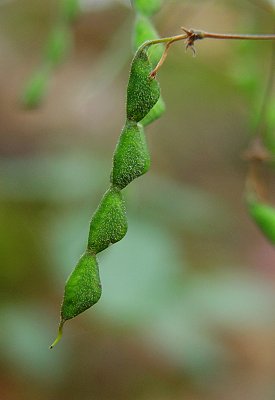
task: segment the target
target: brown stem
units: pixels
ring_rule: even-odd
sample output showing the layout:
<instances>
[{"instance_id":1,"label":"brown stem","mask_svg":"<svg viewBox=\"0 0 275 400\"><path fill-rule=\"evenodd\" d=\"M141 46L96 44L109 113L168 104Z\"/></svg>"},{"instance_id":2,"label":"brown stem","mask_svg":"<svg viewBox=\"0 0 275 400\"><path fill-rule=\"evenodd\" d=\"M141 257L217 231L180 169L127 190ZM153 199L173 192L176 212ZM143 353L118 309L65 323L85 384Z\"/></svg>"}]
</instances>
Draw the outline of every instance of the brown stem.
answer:
<instances>
[{"instance_id":1,"label":"brown stem","mask_svg":"<svg viewBox=\"0 0 275 400\"><path fill-rule=\"evenodd\" d=\"M155 77L167 57L170 46L174 43L179 41L186 40L186 49L191 48L195 55L194 42L200 40L207 38L211 39L242 40L275 40L275 34L227 34L213 33L190 29L182 27L184 34L169 37L146 41L146 42L142 44L138 50L138 52L149 46L158 44L163 43L167 43L163 54L159 62L155 68L150 75L151 77Z\"/></svg>"},{"instance_id":2,"label":"brown stem","mask_svg":"<svg viewBox=\"0 0 275 400\"><path fill-rule=\"evenodd\" d=\"M228 39L247 40L274 40L275 38L275 34L260 34L262 35L254 34L221 34L205 32L201 32L200 34L204 34L202 38L221 39Z\"/></svg>"},{"instance_id":3,"label":"brown stem","mask_svg":"<svg viewBox=\"0 0 275 400\"><path fill-rule=\"evenodd\" d=\"M152 72L151 71L150 77L154 78L166 59L167 55L168 55L169 49L173 41L171 41L166 44L165 49L163 53L161 58L156 66Z\"/></svg>"}]
</instances>

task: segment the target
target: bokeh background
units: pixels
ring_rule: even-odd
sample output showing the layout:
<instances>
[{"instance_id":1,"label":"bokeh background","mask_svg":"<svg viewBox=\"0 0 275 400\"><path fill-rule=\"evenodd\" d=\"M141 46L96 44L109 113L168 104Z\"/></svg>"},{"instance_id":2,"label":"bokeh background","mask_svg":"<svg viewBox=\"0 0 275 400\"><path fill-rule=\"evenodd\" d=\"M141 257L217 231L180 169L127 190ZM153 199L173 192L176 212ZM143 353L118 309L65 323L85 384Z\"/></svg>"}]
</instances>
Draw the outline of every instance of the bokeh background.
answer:
<instances>
[{"instance_id":1,"label":"bokeh background","mask_svg":"<svg viewBox=\"0 0 275 400\"><path fill-rule=\"evenodd\" d=\"M131 38L134 14L128 1L86 0L81 2L82 15L72 27L74 45L67 60L55 70L49 82L48 92L39 108L27 111L20 100L27 80L41 64L43 47L56 20L58 0L1 0L0 5L0 224L0 400L110 400L273 400L275 396L275 251L248 218L243 199L244 185L248 167L241 157L253 136L270 69L271 43L242 43L207 41L198 43L196 59L179 43L173 47L159 75L167 110L164 116L146 130L152 157L151 171L125 189L130 229L125 239L99 256L103 292L100 302L92 309L65 325L63 339L53 351L48 349L56 334L64 283L85 247L90 218L108 184L113 150L124 122L125 91L132 51ZM166 0L153 22L162 36L180 33L181 25L217 32L269 33L274 31L274 0L179 1ZM274 181L272 167L264 172L272 200Z\"/></svg>"}]
</instances>

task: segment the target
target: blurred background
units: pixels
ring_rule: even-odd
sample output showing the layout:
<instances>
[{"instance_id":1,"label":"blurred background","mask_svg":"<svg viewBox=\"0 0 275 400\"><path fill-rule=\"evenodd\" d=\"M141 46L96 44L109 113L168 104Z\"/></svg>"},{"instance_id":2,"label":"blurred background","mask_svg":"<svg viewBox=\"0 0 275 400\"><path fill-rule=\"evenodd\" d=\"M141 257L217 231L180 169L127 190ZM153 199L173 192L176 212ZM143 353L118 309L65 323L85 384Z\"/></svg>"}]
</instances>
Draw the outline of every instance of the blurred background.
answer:
<instances>
[{"instance_id":1,"label":"blurred background","mask_svg":"<svg viewBox=\"0 0 275 400\"><path fill-rule=\"evenodd\" d=\"M183 43L175 44L159 74L159 78L167 109L165 115L146 130L152 157L151 171L125 189L129 227L126 238L100 255L99 260L103 290L102 298L96 306L65 325L63 339L53 351L47 349L56 335L64 283L85 248L90 218L108 184L114 148L124 122L125 92L132 53L131 34L135 15L128 1L86 0L81 1L81 17L70 27L74 43L66 60L55 69L48 80L47 93L39 107L28 111L22 104L22 93L28 79L41 67L45 42L56 21L59 5L57 0L1 0L0 5L0 296L0 400L93 400L271 400L275 398L275 252L247 216L243 196L247 165L241 158L254 133L268 78L272 46L270 42L245 43L209 41L197 43L197 58L184 50ZM274 33L274 1L256 0L193 1L167 0L153 21L161 36L179 34L181 25L216 32ZM274 175L270 167L265 174L274 200ZM275 130L269 131L271 141Z\"/></svg>"}]
</instances>

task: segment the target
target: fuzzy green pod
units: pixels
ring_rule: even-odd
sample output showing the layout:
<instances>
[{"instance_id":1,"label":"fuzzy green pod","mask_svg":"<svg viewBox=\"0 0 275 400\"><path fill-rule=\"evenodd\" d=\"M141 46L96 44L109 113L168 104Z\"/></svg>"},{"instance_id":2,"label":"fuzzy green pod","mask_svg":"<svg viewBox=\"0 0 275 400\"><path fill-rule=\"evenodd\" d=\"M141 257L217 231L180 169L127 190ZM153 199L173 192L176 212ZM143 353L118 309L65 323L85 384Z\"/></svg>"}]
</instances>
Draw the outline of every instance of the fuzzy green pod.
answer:
<instances>
[{"instance_id":1,"label":"fuzzy green pod","mask_svg":"<svg viewBox=\"0 0 275 400\"><path fill-rule=\"evenodd\" d=\"M267 204L260 202L254 201L248 202L248 211L250 216L267 239L273 244L275 244L275 208Z\"/></svg>"},{"instance_id":2,"label":"fuzzy green pod","mask_svg":"<svg viewBox=\"0 0 275 400\"><path fill-rule=\"evenodd\" d=\"M113 168L111 176L111 182L115 185L122 189L135 179L147 172L150 166L150 155L148 149L144 132L142 125L135 123L131 121L127 121L125 126L122 132L113 157Z\"/></svg>"},{"instance_id":3,"label":"fuzzy green pod","mask_svg":"<svg viewBox=\"0 0 275 400\"><path fill-rule=\"evenodd\" d=\"M105 194L91 220L88 242L88 249L92 252L96 254L104 250L110 245L120 241L126 234L128 226L127 221L125 204L119 189L111 186Z\"/></svg>"},{"instance_id":4,"label":"fuzzy green pod","mask_svg":"<svg viewBox=\"0 0 275 400\"><path fill-rule=\"evenodd\" d=\"M61 3L62 11L61 9L63 17L69 22L73 22L76 20L80 13L80 5L79 0L62 0L62 5Z\"/></svg>"},{"instance_id":5,"label":"fuzzy green pod","mask_svg":"<svg viewBox=\"0 0 275 400\"><path fill-rule=\"evenodd\" d=\"M50 347L50 349L54 347L62 337L62 332L63 326L66 321L75 317L97 303L101 296L102 291L97 261L96 256L87 251L81 256L74 270L69 277L66 283L65 288L61 311L60 323L57 337L53 344Z\"/></svg>"},{"instance_id":6,"label":"fuzzy green pod","mask_svg":"<svg viewBox=\"0 0 275 400\"><path fill-rule=\"evenodd\" d=\"M23 90L22 101L24 105L28 108L35 108L40 104L46 93L49 79L50 73L48 68L45 68L33 74L29 80L26 84L25 88Z\"/></svg>"},{"instance_id":7,"label":"fuzzy green pod","mask_svg":"<svg viewBox=\"0 0 275 400\"><path fill-rule=\"evenodd\" d=\"M97 261L95 256L88 251L86 251L79 260L77 265L69 277L66 283L63 302L61 309L61 320L65 321L73 318L97 303L101 296L101 286Z\"/></svg>"},{"instance_id":8,"label":"fuzzy green pod","mask_svg":"<svg viewBox=\"0 0 275 400\"><path fill-rule=\"evenodd\" d=\"M142 44L148 40L158 39L159 37L157 32L148 17L138 14L136 18L134 29L133 39L133 48L135 52ZM162 55L164 49L162 44L157 44L159 45L150 46L148 50L148 56L152 64L153 68L157 65Z\"/></svg>"},{"instance_id":9,"label":"fuzzy green pod","mask_svg":"<svg viewBox=\"0 0 275 400\"><path fill-rule=\"evenodd\" d=\"M60 26L53 30L46 44L45 54L45 58L47 62L49 62L53 66L60 64L68 54L72 45L72 38L71 33L68 27L64 25L65 26Z\"/></svg>"},{"instance_id":10,"label":"fuzzy green pod","mask_svg":"<svg viewBox=\"0 0 275 400\"><path fill-rule=\"evenodd\" d=\"M132 2L137 11L138 11L142 14L147 15L149 16L154 14L159 11L163 3L163 0L132 0Z\"/></svg>"},{"instance_id":11,"label":"fuzzy green pod","mask_svg":"<svg viewBox=\"0 0 275 400\"><path fill-rule=\"evenodd\" d=\"M160 90L158 82L149 76L152 70L152 66L148 58L147 51L148 50L144 49L141 51L137 51L132 63L127 92L127 103L126 107L127 111L127 119L132 121L139 122L146 116L156 103L160 96Z\"/></svg>"},{"instance_id":12,"label":"fuzzy green pod","mask_svg":"<svg viewBox=\"0 0 275 400\"><path fill-rule=\"evenodd\" d=\"M161 116L165 111L165 105L164 101L162 97L160 97L158 101L151 110L140 122L143 126L146 126L150 124L156 120L161 117Z\"/></svg>"}]
</instances>

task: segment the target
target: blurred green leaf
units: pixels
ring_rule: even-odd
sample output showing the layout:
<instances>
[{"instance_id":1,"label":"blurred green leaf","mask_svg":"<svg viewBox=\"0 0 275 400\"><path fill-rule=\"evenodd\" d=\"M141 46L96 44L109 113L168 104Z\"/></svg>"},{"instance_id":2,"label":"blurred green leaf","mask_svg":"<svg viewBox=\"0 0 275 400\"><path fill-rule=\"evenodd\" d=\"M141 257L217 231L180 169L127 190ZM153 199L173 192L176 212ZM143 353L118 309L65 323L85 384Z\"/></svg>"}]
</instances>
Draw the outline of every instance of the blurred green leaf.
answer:
<instances>
[{"instance_id":1,"label":"blurred green leaf","mask_svg":"<svg viewBox=\"0 0 275 400\"><path fill-rule=\"evenodd\" d=\"M51 33L48 39L46 44L45 55L45 61L50 63L52 66L56 66L62 62L67 56L72 46L72 35L70 29L65 25L61 26L57 26Z\"/></svg>"},{"instance_id":2,"label":"blurred green leaf","mask_svg":"<svg viewBox=\"0 0 275 400\"><path fill-rule=\"evenodd\" d=\"M74 22L80 14L81 9L80 8L80 0L61 0L62 9L61 12L65 19L66 20L70 22Z\"/></svg>"},{"instance_id":3,"label":"blurred green leaf","mask_svg":"<svg viewBox=\"0 0 275 400\"><path fill-rule=\"evenodd\" d=\"M50 71L48 67L45 67L34 73L31 77L27 82L25 87L23 91L22 98L23 105L29 108L36 108L40 104L44 97L46 93L48 86L50 75Z\"/></svg>"}]
</instances>

